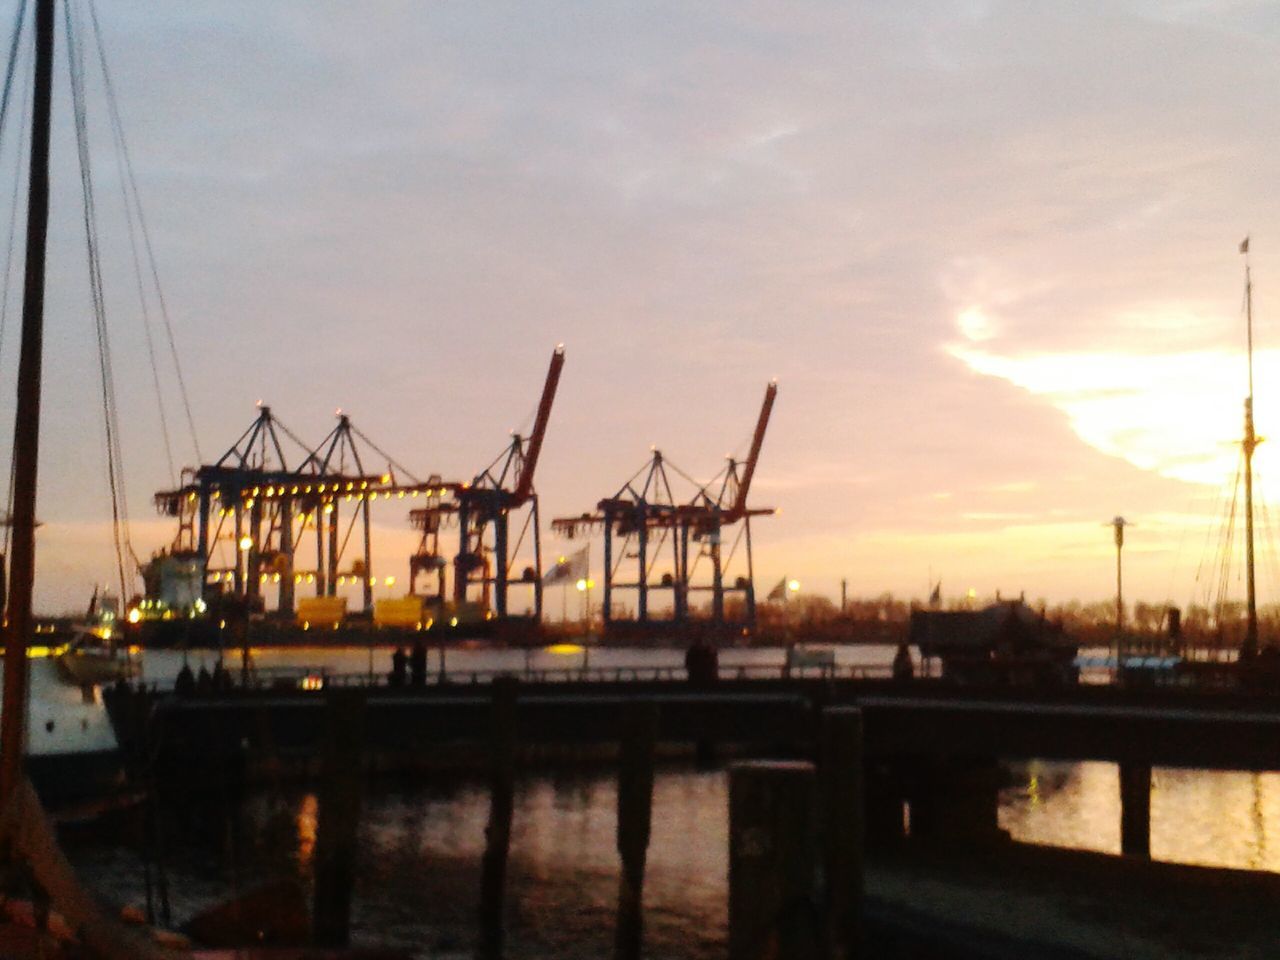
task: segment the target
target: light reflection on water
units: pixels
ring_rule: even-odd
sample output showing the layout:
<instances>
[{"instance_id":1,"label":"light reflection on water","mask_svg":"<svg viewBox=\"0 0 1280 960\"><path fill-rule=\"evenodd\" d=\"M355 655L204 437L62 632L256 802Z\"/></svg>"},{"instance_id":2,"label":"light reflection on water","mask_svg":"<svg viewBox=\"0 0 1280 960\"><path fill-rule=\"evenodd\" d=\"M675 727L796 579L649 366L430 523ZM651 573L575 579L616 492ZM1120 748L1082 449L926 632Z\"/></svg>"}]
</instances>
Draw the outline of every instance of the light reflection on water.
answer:
<instances>
[{"instance_id":1,"label":"light reflection on water","mask_svg":"<svg viewBox=\"0 0 1280 960\"><path fill-rule=\"evenodd\" d=\"M396 944L432 958L468 957L473 941L488 798L482 784L398 785L382 782L371 785L364 799L353 920L355 942ZM525 776L518 785L508 877L509 955L520 960L597 957L610 954L617 893L616 792L611 772ZM647 955L662 960L706 960L723 955L727 918L727 779L724 773L669 768L656 776L653 827L645 889ZM1277 776L1156 769L1152 802L1152 850L1157 859L1280 871L1280 853L1269 839L1280 825L1280 783ZM231 858L217 829L200 842L170 826L167 854L179 920L238 888L281 875L309 878L317 808L314 794L299 790L257 792L246 801L240 839ZM1034 763L1010 768L1017 785L1002 792L1000 822L1016 839L1116 853L1119 848L1118 780L1115 765L1100 763ZM137 854L127 849L98 847L72 851L86 879L109 897L141 903L143 892Z\"/></svg>"},{"instance_id":2,"label":"light reflection on water","mask_svg":"<svg viewBox=\"0 0 1280 960\"><path fill-rule=\"evenodd\" d=\"M1280 774L1154 768L1152 780L1151 813L1151 851L1156 860L1280 872L1280 847L1273 838L1280 836ZM1117 766L1103 762L1053 763L1039 761L1013 768L1022 775L1022 785L1003 792L999 822L1015 839L1113 853L1120 852L1120 804ZM1029 789L1034 779L1039 789Z\"/></svg>"},{"instance_id":3,"label":"light reflection on water","mask_svg":"<svg viewBox=\"0 0 1280 960\"><path fill-rule=\"evenodd\" d=\"M354 940L405 947L439 960L470 956L489 799L483 785L473 781L403 785L383 781L371 784L364 798L353 919ZM518 784L508 879L509 955L517 960L609 956L617 897L616 798L613 772L602 770L564 775L527 775ZM724 773L669 769L656 776L653 825L645 888L646 954L656 960L702 960L723 955L727 920L727 782ZM1280 791L1280 774L1218 773L1157 768L1153 773L1152 854L1159 860L1280 871ZM202 840L170 810L166 849L178 921L232 892L271 877L294 876L309 881L318 809L314 793L288 787L254 793L246 803L237 843L227 844L228 831L208 827ZM1001 793L1000 823L1018 840L1117 853L1120 845L1118 772L1114 764L1036 762L1009 766L1012 786ZM138 856L132 848L101 845L72 851L84 876L103 894L127 902L142 903L143 888ZM330 662L335 669L368 670L370 651L316 649L261 652L264 665ZM491 652L449 651L451 669L516 669L525 662L523 651ZM603 650L590 652L592 665L680 665L681 652ZM840 663L889 663L893 648L840 649ZM147 654L150 678L171 677L182 663L180 653ZM782 651L726 651L721 664L782 662ZM533 668L564 664L565 656L536 650L531 656ZM388 669L390 649L374 650L373 670Z\"/></svg>"}]
</instances>

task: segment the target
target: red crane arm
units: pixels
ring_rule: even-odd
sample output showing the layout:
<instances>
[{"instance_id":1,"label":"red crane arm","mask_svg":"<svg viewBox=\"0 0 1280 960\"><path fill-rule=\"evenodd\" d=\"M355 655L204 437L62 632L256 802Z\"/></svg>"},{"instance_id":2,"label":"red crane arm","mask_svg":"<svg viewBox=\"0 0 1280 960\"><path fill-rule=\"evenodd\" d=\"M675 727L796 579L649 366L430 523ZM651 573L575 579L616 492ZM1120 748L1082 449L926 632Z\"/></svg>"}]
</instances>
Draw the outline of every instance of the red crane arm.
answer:
<instances>
[{"instance_id":1,"label":"red crane arm","mask_svg":"<svg viewBox=\"0 0 1280 960\"><path fill-rule=\"evenodd\" d=\"M533 429L529 439L520 474L513 496L513 506L519 506L527 502L533 492L533 479L565 358L563 345L558 345L553 353L539 404Z\"/></svg>"},{"instance_id":2,"label":"red crane arm","mask_svg":"<svg viewBox=\"0 0 1280 960\"><path fill-rule=\"evenodd\" d=\"M745 515L747 498L777 392L776 380L770 382L766 390L750 449L738 487L736 500L725 519L730 523Z\"/></svg>"}]
</instances>

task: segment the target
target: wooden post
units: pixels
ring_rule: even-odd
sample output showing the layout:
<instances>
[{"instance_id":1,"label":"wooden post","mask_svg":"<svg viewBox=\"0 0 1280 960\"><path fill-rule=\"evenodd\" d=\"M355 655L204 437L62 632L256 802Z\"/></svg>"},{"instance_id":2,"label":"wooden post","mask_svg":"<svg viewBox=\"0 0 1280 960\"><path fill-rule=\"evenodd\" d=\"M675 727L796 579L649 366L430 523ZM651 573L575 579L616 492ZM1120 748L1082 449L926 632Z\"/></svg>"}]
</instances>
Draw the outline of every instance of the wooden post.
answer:
<instances>
[{"instance_id":1,"label":"wooden post","mask_svg":"<svg viewBox=\"0 0 1280 960\"><path fill-rule=\"evenodd\" d=\"M615 955L620 960L640 960L643 937L643 885L651 823L654 749L657 734L658 708L654 702L631 702L623 708L618 790L617 829L617 846L621 861Z\"/></svg>"},{"instance_id":2,"label":"wooden post","mask_svg":"<svg viewBox=\"0 0 1280 960\"><path fill-rule=\"evenodd\" d=\"M732 764L729 774L730 849L729 862L729 960L761 960L784 957L788 960L817 960L822 937L818 903L817 804L816 771L812 763L752 761Z\"/></svg>"},{"instance_id":3,"label":"wooden post","mask_svg":"<svg viewBox=\"0 0 1280 960\"><path fill-rule=\"evenodd\" d=\"M329 692L326 697L324 750L315 857L315 879L313 925L313 940L321 946L345 946L349 937L350 903L353 884L361 794L361 759L364 743L365 693L358 689L341 689Z\"/></svg>"},{"instance_id":4,"label":"wooden post","mask_svg":"<svg viewBox=\"0 0 1280 960\"><path fill-rule=\"evenodd\" d=\"M821 737L820 768L823 814L823 845L825 849L829 940L832 960L850 960L860 954L863 883L864 819L864 788L862 718L861 710L849 707L832 707L823 710Z\"/></svg>"},{"instance_id":5,"label":"wooden post","mask_svg":"<svg viewBox=\"0 0 1280 960\"><path fill-rule=\"evenodd\" d=\"M1150 799L1152 770L1149 764L1123 762L1118 765L1121 797L1121 850L1124 855L1150 859Z\"/></svg>"},{"instance_id":6,"label":"wooden post","mask_svg":"<svg viewBox=\"0 0 1280 960\"><path fill-rule=\"evenodd\" d=\"M517 715L518 679L514 677L497 677L492 684L492 703L490 736L491 792L489 819L486 829L486 847L483 855L479 917L480 929L477 955L483 960L501 960L504 946L504 926L503 919L506 869L510 840L514 795L515 740Z\"/></svg>"}]
</instances>

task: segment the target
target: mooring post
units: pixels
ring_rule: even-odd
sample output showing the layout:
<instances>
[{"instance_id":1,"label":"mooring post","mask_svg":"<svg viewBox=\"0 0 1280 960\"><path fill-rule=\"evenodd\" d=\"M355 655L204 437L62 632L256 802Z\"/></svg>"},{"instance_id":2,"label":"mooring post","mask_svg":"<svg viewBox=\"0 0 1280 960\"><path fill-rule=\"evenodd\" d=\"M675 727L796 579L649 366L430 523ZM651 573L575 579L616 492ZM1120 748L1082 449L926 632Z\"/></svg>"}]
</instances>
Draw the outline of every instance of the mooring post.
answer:
<instances>
[{"instance_id":1,"label":"mooring post","mask_svg":"<svg viewBox=\"0 0 1280 960\"><path fill-rule=\"evenodd\" d=\"M1150 859L1150 800L1152 773L1150 764L1122 761L1119 765L1119 775L1121 798L1121 852L1125 855Z\"/></svg>"},{"instance_id":2,"label":"mooring post","mask_svg":"<svg viewBox=\"0 0 1280 960\"><path fill-rule=\"evenodd\" d=\"M788 960L818 960L822 935L818 900L817 805L816 769L812 763L792 761L749 761L729 766L729 960L761 960L784 957Z\"/></svg>"},{"instance_id":3,"label":"mooring post","mask_svg":"<svg viewBox=\"0 0 1280 960\"><path fill-rule=\"evenodd\" d=\"M326 694L324 753L314 863L315 879L313 921L313 940L321 946L345 946L349 938L350 904L353 885L362 784L361 763L364 742L365 692L358 689L336 689Z\"/></svg>"},{"instance_id":4,"label":"mooring post","mask_svg":"<svg viewBox=\"0 0 1280 960\"><path fill-rule=\"evenodd\" d=\"M501 960L504 946L504 925L503 921L505 881L514 799L516 719L519 682L517 678L504 676L493 680L490 737L490 808L483 859L479 916L480 925L478 955L483 960Z\"/></svg>"},{"instance_id":5,"label":"mooring post","mask_svg":"<svg viewBox=\"0 0 1280 960\"><path fill-rule=\"evenodd\" d=\"M822 832L826 861L828 932L832 960L850 960L860 955L864 840L865 833L862 716L860 708L832 707L823 710L821 731L820 770L823 821Z\"/></svg>"},{"instance_id":6,"label":"mooring post","mask_svg":"<svg viewBox=\"0 0 1280 960\"><path fill-rule=\"evenodd\" d=\"M654 748L657 735L658 708L655 702L630 702L623 709L618 789L617 828L617 846L621 861L615 952L617 960L640 960L643 937L643 885L650 834L654 772Z\"/></svg>"}]
</instances>

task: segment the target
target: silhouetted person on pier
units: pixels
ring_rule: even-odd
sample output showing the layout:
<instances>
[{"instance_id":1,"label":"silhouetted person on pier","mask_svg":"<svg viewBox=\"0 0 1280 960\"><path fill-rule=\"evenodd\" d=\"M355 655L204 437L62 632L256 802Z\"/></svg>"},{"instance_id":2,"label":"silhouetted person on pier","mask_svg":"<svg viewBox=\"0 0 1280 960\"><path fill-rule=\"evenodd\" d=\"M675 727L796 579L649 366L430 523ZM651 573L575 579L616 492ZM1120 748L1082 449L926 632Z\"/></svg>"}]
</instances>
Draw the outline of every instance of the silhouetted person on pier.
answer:
<instances>
[{"instance_id":1,"label":"silhouetted person on pier","mask_svg":"<svg viewBox=\"0 0 1280 960\"><path fill-rule=\"evenodd\" d=\"M221 693L230 690L232 686L232 681L230 675L226 670L222 661L220 660L216 663L212 676L212 686L214 691Z\"/></svg>"},{"instance_id":2,"label":"silhouetted person on pier","mask_svg":"<svg viewBox=\"0 0 1280 960\"><path fill-rule=\"evenodd\" d=\"M392 656L392 668L389 678L390 685L394 687L400 687L405 684L406 674L406 666L408 658L402 646L398 646Z\"/></svg>"},{"instance_id":3,"label":"silhouetted person on pier","mask_svg":"<svg viewBox=\"0 0 1280 960\"><path fill-rule=\"evenodd\" d=\"M689 682L696 687L706 687L714 683L718 678L718 653L716 649L698 637L686 652L685 661L686 670Z\"/></svg>"},{"instance_id":4,"label":"silhouetted person on pier","mask_svg":"<svg viewBox=\"0 0 1280 960\"><path fill-rule=\"evenodd\" d=\"M427 654L425 646L421 640L416 640L413 645L409 661L411 683L412 687L424 687L426 682Z\"/></svg>"},{"instance_id":5,"label":"silhouetted person on pier","mask_svg":"<svg viewBox=\"0 0 1280 960\"><path fill-rule=\"evenodd\" d=\"M185 697L190 696L195 693L196 687L196 682L195 677L189 665L190 664L184 663L182 668L177 675L175 679L174 690L177 695Z\"/></svg>"},{"instance_id":6,"label":"silhouetted person on pier","mask_svg":"<svg viewBox=\"0 0 1280 960\"><path fill-rule=\"evenodd\" d=\"M903 642L899 645L892 664L892 676L895 681L904 681L912 679L914 675L913 665L907 643Z\"/></svg>"}]
</instances>

